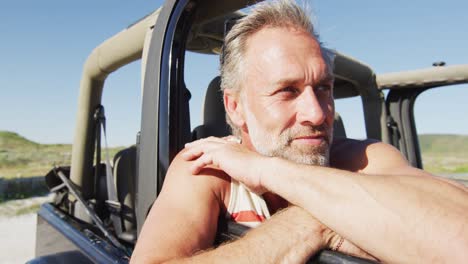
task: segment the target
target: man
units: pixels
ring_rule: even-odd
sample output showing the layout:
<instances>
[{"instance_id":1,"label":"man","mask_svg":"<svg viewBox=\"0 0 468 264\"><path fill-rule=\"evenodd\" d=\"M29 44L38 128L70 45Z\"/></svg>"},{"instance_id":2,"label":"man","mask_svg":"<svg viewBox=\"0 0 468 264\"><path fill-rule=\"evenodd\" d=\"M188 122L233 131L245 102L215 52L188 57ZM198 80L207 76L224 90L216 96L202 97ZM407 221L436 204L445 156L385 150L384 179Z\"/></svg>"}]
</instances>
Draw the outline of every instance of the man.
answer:
<instances>
[{"instance_id":1,"label":"man","mask_svg":"<svg viewBox=\"0 0 468 264\"><path fill-rule=\"evenodd\" d=\"M221 69L225 108L235 135L241 138L241 145L230 138L210 138L191 143L173 161L166 177L163 188L144 225L132 258L133 263L173 261L247 263L302 263L319 251L325 248L385 262L444 262L459 263L468 261L468 192L464 187L432 176L425 172L411 167L398 151L388 145L370 140L332 139L334 108L332 90L331 60L319 43L308 18L301 9L289 1L260 4L249 15L238 22L226 37ZM219 218L227 216L236 221L255 226L264 222L241 239L211 250Z\"/></svg>"}]
</instances>

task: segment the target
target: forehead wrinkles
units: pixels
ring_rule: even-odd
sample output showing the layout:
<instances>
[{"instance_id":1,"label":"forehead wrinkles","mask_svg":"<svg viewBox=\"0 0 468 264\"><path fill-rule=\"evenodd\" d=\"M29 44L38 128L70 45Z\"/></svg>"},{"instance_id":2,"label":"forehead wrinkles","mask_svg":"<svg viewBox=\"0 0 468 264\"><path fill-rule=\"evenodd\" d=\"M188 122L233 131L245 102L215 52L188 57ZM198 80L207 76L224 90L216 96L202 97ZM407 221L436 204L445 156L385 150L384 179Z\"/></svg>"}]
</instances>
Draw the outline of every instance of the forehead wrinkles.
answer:
<instances>
[{"instance_id":1,"label":"forehead wrinkles","mask_svg":"<svg viewBox=\"0 0 468 264\"><path fill-rule=\"evenodd\" d=\"M321 50L320 45L316 39L307 32L292 28L271 28L267 27L250 36L247 41L244 53L245 54L243 62L244 68L248 69L245 73L244 78L249 79L248 83L254 82L257 83L265 78L269 85L278 83L280 79L285 79L289 81L312 83L325 80L330 78L330 74Z\"/></svg>"}]
</instances>

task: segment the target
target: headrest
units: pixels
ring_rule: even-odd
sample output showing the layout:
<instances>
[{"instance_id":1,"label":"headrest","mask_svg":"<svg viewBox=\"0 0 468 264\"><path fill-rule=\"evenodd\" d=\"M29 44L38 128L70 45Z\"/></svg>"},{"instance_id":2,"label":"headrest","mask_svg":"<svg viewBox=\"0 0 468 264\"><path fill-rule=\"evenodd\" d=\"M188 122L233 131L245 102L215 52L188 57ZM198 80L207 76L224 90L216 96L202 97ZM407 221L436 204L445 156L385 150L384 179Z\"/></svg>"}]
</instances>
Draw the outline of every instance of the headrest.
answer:
<instances>
[{"instance_id":1,"label":"headrest","mask_svg":"<svg viewBox=\"0 0 468 264\"><path fill-rule=\"evenodd\" d=\"M225 115L225 111L223 101L223 94L220 88L221 77L217 76L210 83L207 89L204 101L203 120L203 124L219 124L226 123Z\"/></svg>"},{"instance_id":2,"label":"headrest","mask_svg":"<svg viewBox=\"0 0 468 264\"><path fill-rule=\"evenodd\" d=\"M207 89L205 96L203 107L203 124L195 128L192 133L192 140L204 138L211 136L223 137L231 134L230 132L230 128L226 122L225 111L223 101L223 94L220 89L220 77L218 76L213 79L210 83Z\"/></svg>"},{"instance_id":3,"label":"headrest","mask_svg":"<svg viewBox=\"0 0 468 264\"><path fill-rule=\"evenodd\" d=\"M338 112L335 112L334 121L334 128L333 133L335 138L346 138L346 133L343 121L341 117Z\"/></svg>"}]
</instances>

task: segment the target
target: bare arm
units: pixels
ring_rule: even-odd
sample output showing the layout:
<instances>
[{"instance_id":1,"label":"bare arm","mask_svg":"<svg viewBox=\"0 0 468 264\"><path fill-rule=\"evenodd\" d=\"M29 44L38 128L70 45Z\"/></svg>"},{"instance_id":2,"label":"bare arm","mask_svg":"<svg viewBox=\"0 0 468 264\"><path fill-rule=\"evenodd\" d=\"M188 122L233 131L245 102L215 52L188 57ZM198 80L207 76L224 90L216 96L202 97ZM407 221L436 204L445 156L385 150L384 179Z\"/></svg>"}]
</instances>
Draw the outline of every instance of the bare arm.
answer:
<instances>
[{"instance_id":1,"label":"bare arm","mask_svg":"<svg viewBox=\"0 0 468 264\"><path fill-rule=\"evenodd\" d=\"M303 263L317 252L322 249L331 237L331 233L313 217L309 213L298 207L292 206L276 214L269 220L260 226L250 231L242 238L234 242L223 245L214 250L203 252L189 259L174 261L178 263L186 261L192 263L215 263L221 261L224 263Z\"/></svg>"},{"instance_id":2,"label":"bare arm","mask_svg":"<svg viewBox=\"0 0 468 264\"><path fill-rule=\"evenodd\" d=\"M211 250L216 232L223 193L219 192L223 184L223 172L212 170L206 170L195 178L190 172L186 162L177 157L169 170L161 193L152 208L146 220L131 259L131 263L144 263L181 262L201 263L214 262L263 263L292 260L296 263L305 261L328 243L336 242L331 240L333 234L307 212L299 208L289 209L278 215L236 242Z\"/></svg>"},{"instance_id":3,"label":"bare arm","mask_svg":"<svg viewBox=\"0 0 468 264\"><path fill-rule=\"evenodd\" d=\"M420 170L410 167L398 151L387 145L378 143L369 150L369 156L378 155L378 160L369 160L369 165L361 174L329 168L301 165L277 158L262 157L237 145L216 141L209 144L205 141L200 149L196 143L190 146L194 150L186 158L200 157L194 162L193 172L197 173L197 168L210 164L216 165L258 192L268 190L309 211L320 221L366 251L386 262L406 262L413 263L424 262L466 262L468 245L468 193L464 188L440 180ZM247 175L236 172L238 164L258 169ZM224 158L227 154L239 163L235 164L225 162Z\"/></svg>"},{"instance_id":4,"label":"bare arm","mask_svg":"<svg viewBox=\"0 0 468 264\"><path fill-rule=\"evenodd\" d=\"M222 179L224 174L215 170L207 170L195 177L191 175L187 163L178 156L169 169L162 191L152 208L143 227L130 263L146 263L183 262L187 261L201 263L221 261L231 263L275 263L285 261L293 263L303 262L323 248L337 243L333 233L303 209L296 207L290 208L269 220L259 228L250 232L243 238L233 243L227 244L216 249L211 249L217 228L217 223L224 194L219 191L226 182ZM351 253L367 257L359 250L350 246Z\"/></svg>"},{"instance_id":5,"label":"bare arm","mask_svg":"<svg viewBox=\"0 0 468 264\"><path fill-rule=\"evenodd\" d=\"M216 233L218 217L220 212L222 193L214 193L214 187L223 185L223 180L217 177L191 177L188 173L186 162L176 157L169 169L161 192L154 204L144 224L131 259L131 263L158 263L172 259L190 256L201 250L211 247Z\"/></svg>"},{"instance_id":6,"label":"bare arm","mask_svg":"<svg viewBox=\"0 0 468 264\"><path fill-rule=\"evenodd\" d=\"M467 261L468 239L468 214L467 193L452 185L432 178L415 169L407 169L400 171L394 169L393 173L403 172L407 174L395 175L384 174L376 175L368 175L360 173L353 173L327 168L309 168L292 166L283 161L275 161L275 164L281 164L276 169L277 174L267 179L265 186L291 202L306 209L328 226L360 247L384 261L393 262L423 263L448 261L454 263ZM286 185L279 173L289 171L291 177Z\"/></svg>"},{"instance_id":7,"label":"bare arm","mask_svg":"<svg viewBox=\"0 0 468 264\"><path fill-rule=\"evenodd\" d=\"M339 243L340 237L315 219L315 218L302 208L295 206L291 206L276 214L269 220L260 226L250 231L242 238L231 243L225 244L213 250L201 252L193 257L183 259L173 260L174 263L215 263L219 262L228 263L304 263L311 258L314 254L327 247L335 247ZM344 253L374 260L378 260L369 255L349 242L345 240L341 247Z\"/></svg>"}]
</instances>

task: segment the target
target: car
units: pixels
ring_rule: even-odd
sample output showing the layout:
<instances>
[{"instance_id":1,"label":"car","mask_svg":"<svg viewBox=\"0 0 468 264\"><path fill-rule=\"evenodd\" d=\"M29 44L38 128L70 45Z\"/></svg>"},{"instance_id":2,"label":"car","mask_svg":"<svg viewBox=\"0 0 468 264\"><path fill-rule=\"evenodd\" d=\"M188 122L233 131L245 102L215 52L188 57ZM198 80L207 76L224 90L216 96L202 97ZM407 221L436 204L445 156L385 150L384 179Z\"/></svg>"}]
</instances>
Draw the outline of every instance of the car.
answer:
<instances>
[{"instance_id":1,"label":"car","mask_svg":"<svg viewBox=\"0 0 468 264\"><path fill-rule=\"evenodd\" d=\"M56 263L63 261L70 263L127 263L149 210L160 192L168 167L175 156L187 142L209 136L224 136L229 134L219 89L219 76L202 76L211 82L207 88L204 101L203 122L192 130L190 123L190 89L186 87L184 78L185 54L189 51L205 54L220 54L226 27L233 20L244 15L242 10L251 1L233 0L226 1L212 0L195 1L183 0L167 0L163 6L95 48L86 61L81 82L71 167L55 167L46 175L46 181L51 191L56 194L53 202L42 205L38 213L36 244L36 258L28 263ZM360 98L367 137L383 141L397 147L414 167L423 168L413 112L413 107L416 97L427 90L455 84L468 83L468 65L443 66L404 72L377 74L367 65L351 57L336 51L334 95L337 101L346 98ZM120 68L138 59L143 60L142 87L141 127L135 144L118 152L114 157L105 158L100 153L107 153L104 144L106 118L102 104L102 95L106 78ZM328 250L324 250L312 259L311 263L374 263L370 261ZM217 243L242 236L249 228L230 222L220 223ZM347 137L340 115L335 115L335 137Z\"/></svg>"}]
</instances>

